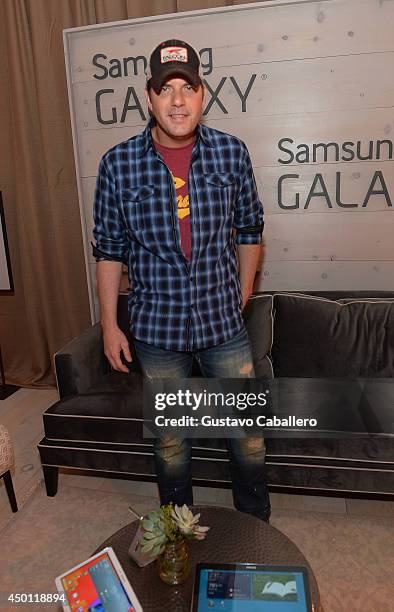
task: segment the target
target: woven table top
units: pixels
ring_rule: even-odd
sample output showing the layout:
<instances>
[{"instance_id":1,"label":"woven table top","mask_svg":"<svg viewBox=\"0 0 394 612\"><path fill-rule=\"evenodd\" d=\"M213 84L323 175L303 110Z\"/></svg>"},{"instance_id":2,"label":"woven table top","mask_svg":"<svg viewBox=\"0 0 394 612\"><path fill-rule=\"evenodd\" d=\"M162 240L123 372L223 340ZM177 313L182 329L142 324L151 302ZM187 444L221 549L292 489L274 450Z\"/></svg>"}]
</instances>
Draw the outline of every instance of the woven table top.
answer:
<instances>
[{"instance_id":1,"label":"woven table top","mask_svg":"<svg viewBox=\"0 0 394 612\"><path fill-rule=\"evenodd\" d=\"M321 612L317 583L308 562L296 545L277 529L250 515L226 508L205 506L201 507L193 507L193 512L201 512L200 525L211 527L204 541L188 541L191 566L191 573L186 582L178 586L168 586L159 579L156 561L140 569L128 555L128 549L139 525L137 520L118 531L102 543L96 552L109 545L113 548L145 612L158 612L164 609L173 612L189 612L191 604L195 565L200 562L225 563L252 563L286 565L300 565L307 566L314 612Z\"/></svg>"}]
</instances>

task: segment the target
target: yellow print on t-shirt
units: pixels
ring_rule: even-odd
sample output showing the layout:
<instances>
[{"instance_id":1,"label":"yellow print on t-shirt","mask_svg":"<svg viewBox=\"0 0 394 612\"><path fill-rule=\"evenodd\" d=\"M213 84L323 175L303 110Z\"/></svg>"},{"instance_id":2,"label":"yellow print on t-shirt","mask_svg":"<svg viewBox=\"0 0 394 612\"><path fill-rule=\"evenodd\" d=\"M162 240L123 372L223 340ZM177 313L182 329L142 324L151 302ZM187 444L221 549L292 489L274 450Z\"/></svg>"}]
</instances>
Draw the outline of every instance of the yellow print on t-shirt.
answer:
<instances>
[{"instance_id":1,"label":"yellow print on t-shirt","mask_svg":"<svg viewBox=\"0 0 394 612\"><path fill-rule=\"evenodd\" d=\"M184 196L180 195L177 195L177 199L178 215L179 219L182 219L189 215L190 215L189 200L189 196L188 194ZM187 183L181 178L173 176L174 184L176 190L180 189Z\"/></svg>"}]
</instances>

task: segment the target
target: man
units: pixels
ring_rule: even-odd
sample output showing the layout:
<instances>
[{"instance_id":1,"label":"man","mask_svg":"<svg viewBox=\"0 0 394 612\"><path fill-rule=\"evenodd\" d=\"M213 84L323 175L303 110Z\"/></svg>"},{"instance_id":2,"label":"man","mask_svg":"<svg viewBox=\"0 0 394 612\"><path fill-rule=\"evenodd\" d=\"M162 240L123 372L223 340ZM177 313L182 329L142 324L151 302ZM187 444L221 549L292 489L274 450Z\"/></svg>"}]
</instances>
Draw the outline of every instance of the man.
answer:
<instances>
[{"instance_id":1,"label":"man","mask_svg":"<svg viewBox=\"0 0 394 612\"><path fill-rule=\"evenodd\" d=\"M127 339L117 326L116 311L122 263L127 263L132 290L129 297L129 309L135 348L145 376L152 378L184 378L190 375L193 357L197 359L204 376L220 378L254 377L251 351L241 312L251 293L260 253L263 216L247 149L239 139L200 124L204 99L200 59L196 50L183 41L169 40L160 44L151 55L148 69L146 95L151 121L143 132L109 150L100 162L94 206L97 278L105 352L113 369L128 372L120 357L132 361ZM228 439L235 508L268 520L270 507L264 472L265 449L263 438ZM166 437L155 441L155 457L161 503L192 504L191 468L191 441Z\"/></svg>"}]
</instances>

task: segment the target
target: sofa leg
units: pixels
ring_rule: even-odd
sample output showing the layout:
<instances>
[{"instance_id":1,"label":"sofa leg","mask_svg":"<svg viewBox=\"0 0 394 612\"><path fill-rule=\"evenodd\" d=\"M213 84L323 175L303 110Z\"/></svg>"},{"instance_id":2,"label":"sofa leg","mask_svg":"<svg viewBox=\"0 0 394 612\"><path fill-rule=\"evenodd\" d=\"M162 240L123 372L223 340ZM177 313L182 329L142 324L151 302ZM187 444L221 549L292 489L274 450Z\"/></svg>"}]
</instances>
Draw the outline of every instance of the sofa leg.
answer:
<instances>
[{"instance_id":1,"label":"sofa leg","mask_svg":"<svg viewBox=\"0 0 394 612\"><path fill-rule=\"evenodd\" d=\"M58 486L58 467L52 466L43 466L44 479L46 488L47 496L55 496L57 492Z\"/></svg>"},{"instance_id":2,"label":"sofa leg","mask_svg":"<svg viewBox=\"0 0 394 612\"><path fill-rule=\"evenodd\" d=\"M3 476L7 493L11 508L14 513L18 511L18 508L16 499L10 470L9 470L3 474Z\"/></svg>"}]
</instances>

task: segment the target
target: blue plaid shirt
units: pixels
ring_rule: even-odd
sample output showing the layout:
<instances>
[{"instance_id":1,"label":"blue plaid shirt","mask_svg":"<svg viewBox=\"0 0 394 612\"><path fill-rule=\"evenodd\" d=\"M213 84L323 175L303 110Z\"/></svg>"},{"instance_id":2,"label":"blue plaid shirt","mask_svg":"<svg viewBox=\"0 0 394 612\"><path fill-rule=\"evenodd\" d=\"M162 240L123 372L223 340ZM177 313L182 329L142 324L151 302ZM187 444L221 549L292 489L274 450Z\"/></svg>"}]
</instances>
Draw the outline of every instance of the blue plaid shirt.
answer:
<instances>
[{"instance_id":1,"label":"blue plaid shirt","mask_svg":"<svg viewBox=\"0 0 394 612\"><path fill-rule=\"evenodd\" d=\"M127 263L132 290L129 296L131 330L135 338L164 349L176 351L191 351L215 346L233 338L244 326L240 308L242 300L239 281L235 244L260 244L263 227L263 208L258 196L249 155L245 145L238 138L202 125L198 125L189 174L189 196L192 249L191 261L187 260L182 252L173 179L161 156L155 149L151 134L153 119L143 132L111 148L103 157L100 163L94 202L94 237L96 241L93 251L96 261L111 260Z\"/></svg>"}]
</instances>

